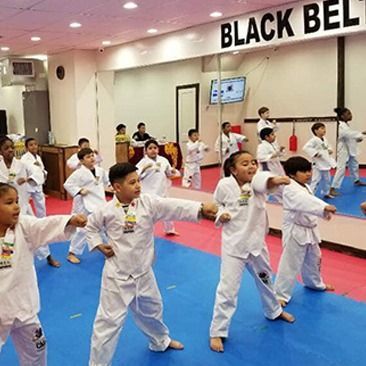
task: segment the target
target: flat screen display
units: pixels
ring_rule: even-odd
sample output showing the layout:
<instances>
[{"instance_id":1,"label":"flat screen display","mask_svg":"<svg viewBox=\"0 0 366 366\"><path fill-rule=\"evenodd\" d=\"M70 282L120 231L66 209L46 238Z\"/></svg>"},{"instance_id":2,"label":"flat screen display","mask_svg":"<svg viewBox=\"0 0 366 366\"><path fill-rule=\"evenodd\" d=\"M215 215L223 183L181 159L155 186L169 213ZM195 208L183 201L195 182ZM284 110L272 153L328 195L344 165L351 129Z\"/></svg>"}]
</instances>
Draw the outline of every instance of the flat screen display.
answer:
<instances>
[{"instance_id":1,"label":"flat screen display","mask_svg":"<svg viewBox=\"0 0 366 366\"><path fill-rule=\"evenodd\" d=\"M246 78L244 77L235 77L233 78L221 79L221 104L229 103L242 102L244 99L245 92ZM219 97L218 84L218 80L216 79L211 81L210 100L210 104L217 104Z\"/></svg>"}]
</instances>

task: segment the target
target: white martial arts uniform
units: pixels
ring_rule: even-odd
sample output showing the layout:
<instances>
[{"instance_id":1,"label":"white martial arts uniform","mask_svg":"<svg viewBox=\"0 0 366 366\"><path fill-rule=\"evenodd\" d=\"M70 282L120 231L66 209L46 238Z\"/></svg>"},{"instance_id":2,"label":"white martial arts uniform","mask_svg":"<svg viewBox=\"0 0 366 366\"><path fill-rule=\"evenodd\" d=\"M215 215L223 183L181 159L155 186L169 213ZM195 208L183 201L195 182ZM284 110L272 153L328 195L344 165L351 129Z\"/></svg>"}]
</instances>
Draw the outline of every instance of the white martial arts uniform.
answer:
<instances>
[{"instance_id":1,"label":"white martial arts uniform","mask_svg":"<svg viewBox=\"0 0 366 366\"><path fill-rule=\"evenodd\" d=\"M260 295L264 310L264 315L270 319L276 319L283 311L276 298L272 283L272 272L269 261L269 254L265 241L265 237L268 231L268 219L265 204L266 204L267 182L273 175L268 172L258 172L253 178L252 182L241 187L233 176L227 177L220 180L214 194L214 198L220 207L216 220L219 225L219 217L224 213L230 213L231 221L222 225L222 251L220 281L217 289L214 310L210 330L210 337L228 337L230 323L237 306L237 299L243 272L246 266L254 279Z\"/></svg>"},{"instance_id":2,"label":"white martial arts uniform","mask_svg":"<svg viewBox=\"0 0 366 366\"><path fill-rule=\"evenodd\" d=\"M81 164L77 154L79 153L74 153L67 161L66 163L69 168L73 170L74 170L81 167ZM94 153L95 155L95 161L97 166L101 166L100 165L103 160L102 157L98 154Z\"/></svg>"},{"instance_id":3,"label":"white martial arts uniform","mask_svg":"<svg viewBox=\"0 0 366 366\"><path fill-rule=\"evenodd\" d=\"M348 164L350 175L356 183L359 179L359 163L357 159L358 150L357 143L363 141L363 135L361 132L351 129L347 122L341 121L339 123L339 131L337 149L337 169L332 183L332 187L338 189L340 188L344 177L347 164Z\"/></svg>"},{"instance_id":4,"label":"white martial arts uniform","mask_svg":"<svg viewBox=\"0 0 366 366\"><path fill-rule=\"evenodd\" d=\"M224 163L227 158L232 154L238 151L239 151L238 143L242 143L243 141L247 140L247 137L243 135L235 133L230 132L228 136L227 134L221 133L222 144L221 145L222 163ZM220 136L216 139L215 146L215 150L219 155L220 153ZM219 157L220 159L220 154Z\"/></svg>"},{"instance_id":5,"label":"white martial arts uniform","mask_svg":"<svg viewBox=\"0 0 366 366\"><path fill-rule=\"evenodd\" d=\"M67 240L74 228L65 227L71 216L52 216L40 219L30 216L21 216L14 229L8 229L4 238L1 238L0 259L0 352L9 335L11 336L19 358L21 366L46 366L46 341L37 315L40 309L39 293L33 257L34 251L42 245L54 242Z\"/></svg>"},{"instance_id":6,"label":"white martial arts uniform","mask_svg":"<svg viewBox=\"0 0 366 366\"><path fill-rule=\"evenodd\" d=\"M152 159L145 155L145 157L140 160L136 166L138 169L138 174L141 180L142 188L142 193L155 194L161 197L167 197L169 189L171 185L171 180L167 177L171 177L180 172L172 173L173 168L171 166L169 162L166 158L159 155L156 158L156 160ZM174 223L172 221L168 221L164 220L163 222L164 228L165 233L174 233L175 231ZM145 166L150 165L152 166L143 172L142 172Z\"/></svg>"},{"instance_id":7,"label":"white martial arts uniform","mask_svg":"<svg viewBox=\"0 0 366 366\"><path fill-rule=\"evenodd\" d=\"M330 152L333 152L326 138L325 137L321 138L316 136L314 136L304 145L303 150L311 159L312 163L312 178L310 186L311 190L315 193L320 184L320 193L323 195L328 195L330 188L330 169L336 167L336 163L334 159L330 156Z\"/></svg>"},{"instance_id":8,"label":"white martial arts uniform","mask_svg":"<svg viewBox=\"0 0 366 366\"><path fill-rule=\"evenodd\" d=\"M16 182L20 178L26 179L33 174L24 163L17 159L13 157L12 163L9 169L7 167L2 156L0 162L0 182L4 183L8 183L16 189L18 193L19 203L20 209L22 214L29 214L33 215L32 209L29 203L28 196L26 188L26 182L20 185Z\"/></svg>"},{"instance_id":9,"label":"white martial arts uniform","mask_svg":"<svg viewBox=\"0 0 366 366\"><path fill-rule=\"evenodd\" d=\"M261 130L265 128L269 128L273 129L274 132L277 132L279 129L278 125L273 123L268 120L267 120L260 118L257 124L257 133L259 140L260 143L261 141L260 134Z\"/></svg>"},{"instance_id":10,"label":"white martial arts uniform","mask_svg":"<svg viewBox=\"0 0 366 366\"><path fill-rule=\"evenodd\" d=\"M87 231L87 237L91 249L103 243L100 233L105 230L108 240L108 244L112 246L115 256L106 259L103 271L100 300L95 320L91 345L90 366L110 366L129 308L132 311L136 324L150 340L149 348L154 351L164 351L170 343L169 332L163 321L163 309L162 300L152 268L154 257L154 224L161 219L175 220L198 221L200 203L177 199L164 198L142 194L140 198L134 200L127 206L122 205L116 197L91 215L88 220Z\"/></svg>"},{"instance_id":11,"label":"white martial arts uniform","mask_svg":"<svg viewBox=\"0 0 366 366\"><path fill-rule=\"evenodd\" d=\"M98 208L106 203L105 193L105 189L109 184L109 182L106 171L102 168L95 166L95 177L91 170L82 165L82 166L73 172L64 183L64 187L73 198L73 207L72 209L73 213L82 214L88 216ZM72 237L70 245L69 252L73 253L76 255L81 255L87 242L86 239L86 232L85 228L77 228L74 236ZM81 189L85 189L89 192L83 196L79 193Z\"/></svg>"},{"instance_id":12,"label":"white martial arts uniform","mask_svg":"<svg viewBox=\"0 0 366 366\"><path fill-rule=\"evenodd\" d=\"M30 197L32 198L36 212L36 217L41 218L46 216L46 206L45 197L43 191L43 185L45 182L47 175L44 165L40 156L27 152L21 157L21 161L26 165L31 173L31 177L32 181L26 183L27 201L29 202ZM37 257L41 260L47 258L51 254L48 245L40 247L36 252Z\"/></svg>"},{"instance_id":13,"label":"white martial arts uniform","mask_svg":"<svg viewBox=\"0 0 366 366\"><path fill-rule=\"evenodd\" d=\"M204 151L208 149L207 145L200 141L191 142L193 141L187 141L186 161L184 167L184 173L182 181L182 186L187 188L191 187L195 189L201 189L201 177L200 164L203 159L204 155Z\"/></svg>"},{"instance_id":14,"label":"white martial arts uniform","mask_svg":"<svg viewBox=\"0 0 366 366\"><path fill-rule=\"evenodd\" d=\"M285 186L283 192L283 209L284 213L282 231L283 250L280 261L277 276L275 282L275 288L278 299L288 302L291 298L292 291L296 281L296 276L301 272L302 278L305 286L317 290L324 290L325 286L320 273L321 252L319 245L321 240L318 228L318 221L317 217L324 217L324 209L327 203L314 196L308 184L304 186L291 179L290 185Z\"/></svg>"}]
</instances>

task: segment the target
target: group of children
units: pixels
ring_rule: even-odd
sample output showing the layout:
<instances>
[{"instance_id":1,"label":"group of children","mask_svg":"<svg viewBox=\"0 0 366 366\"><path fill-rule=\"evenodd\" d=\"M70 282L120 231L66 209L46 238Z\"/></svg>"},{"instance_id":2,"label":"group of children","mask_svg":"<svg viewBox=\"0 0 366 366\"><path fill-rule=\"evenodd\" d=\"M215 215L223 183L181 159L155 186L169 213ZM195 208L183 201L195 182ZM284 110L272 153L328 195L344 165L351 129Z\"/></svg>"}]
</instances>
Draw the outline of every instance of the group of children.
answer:
<instances>
[{"instance_id":1,"label":"group of children","mask_svg":"<svg viewBox=\"0 0 366 366\"><path fill-rule=\"evenodd\" d=\"M65 187L74 199L72 216L57 216L45 217L44 198L41 187L47 175L37 153L34 139L27 140L28 153L20 161L15 159L12 141L5 137L0 139L0 238L1 247L0 268L0 351L8 336L12 337L22 365L46 365L46 341L37 315L39 311L39 296L33 258L36 251L53 241L66 240L73 231L68 260L76 265L87 242L90 250L99 250L106 258L102 277L100 301L94 323L89 366L110 365L128 310L132 310L136 324L149 339L149 349L162 352L168 348L183 349L183 344L171 338L162 316L162 300L152 268L154 259L154 223L164 220L167 233L175 233L172 220L196 221L203 217L214 220L217 226L222 226L222 249L220 279L217 289L210 331L210 346L213 351L223 352L232 317L237 307L237 299L243 272L246 267L254 279L260 295L265 317L272 320L279 319L292 323L296 318L282 309L290 302L297 274L301 273L305 286L318 291L334 290L332 286L324 283L320 273L320 237L317 226L317 217L330 218L337 208L314 196L311 187L307 184L315 167L322 171L324 166L315 164L302 157L292 157L285 162L283 167L276 163L284 150L275 143L275 127L264 120L265 126L258 131L262 142L257 154L261 167L259 172L256 159L248 152L235 150L235 143L246 140L245 136L231 136L230 124L223 125L223 134L217 146L223 155L227 155L224 165L225 177L219 181L214 194L214 203L200 203L166 197L170 179L180 174L166 159L158 155L158 144L154 139L145 142L145 157L135 166L128 163L116 164L107 173L97 165L97 153L88 146L79 146L76 169L65 182ZM267 194L279 190L283 206L283 250L275 283L273 284L268 250L265 240L268 229L266 206ZM198 130L190 130L183 184L200 187L199 164L207 147L199 138ZM325 126L314 125L312 130L316 138L306 148L314 159L331 164L329 147L324 137ZM28 201L31 195L40 218L34 217ZM113 199L106 202L105 189L115 192Z\"/></svg>"}]
</instances>

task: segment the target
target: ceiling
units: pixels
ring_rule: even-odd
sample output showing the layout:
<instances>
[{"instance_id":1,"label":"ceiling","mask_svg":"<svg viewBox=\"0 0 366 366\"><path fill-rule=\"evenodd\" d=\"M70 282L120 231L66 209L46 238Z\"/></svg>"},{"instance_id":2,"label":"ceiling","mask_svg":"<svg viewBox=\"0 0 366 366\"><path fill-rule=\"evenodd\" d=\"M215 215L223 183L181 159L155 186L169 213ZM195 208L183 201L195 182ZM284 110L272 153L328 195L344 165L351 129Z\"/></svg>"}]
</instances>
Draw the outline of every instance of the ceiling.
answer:
<instances>
[{"instance_id":1,"label":"ceiling","mask_svg":"<svg viewBox=\"0 0 366 366\"><path fill-rule=\"evenodd\" d=\"M10 47L9 51L0 51L0 57L11 55L52 54L72 49L97 49L102 46L102 41L109 40L112 46L166 33L218 20L213 18L209 14L218 10L224 14L221 19L276 6L292 2L287 0L134 0L139 5L137 9L127 10L123 8L124 0L0 0L0 47ZM73 29L68 26L72 22L78 22L82 24L81 28ZM33 36L40 36L42 41L33 42L29 39ZM151 28L156 28L158 33L151 35L146 32Z\"/></svg>"}]
</instances>

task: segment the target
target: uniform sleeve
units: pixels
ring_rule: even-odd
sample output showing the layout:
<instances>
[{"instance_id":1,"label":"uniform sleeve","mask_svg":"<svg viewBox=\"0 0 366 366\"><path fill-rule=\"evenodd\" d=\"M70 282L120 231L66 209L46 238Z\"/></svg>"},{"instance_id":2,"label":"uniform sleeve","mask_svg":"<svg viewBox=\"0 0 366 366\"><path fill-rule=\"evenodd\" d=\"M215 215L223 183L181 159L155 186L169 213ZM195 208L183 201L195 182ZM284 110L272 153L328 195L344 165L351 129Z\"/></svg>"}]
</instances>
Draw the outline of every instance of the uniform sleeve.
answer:
<instances>
[{"instance_id":1,"label":"uniform sleeve","mask_svg":"<svg viewBox=\"0 0 366 366\"><path fill-rule=\"evenodd\" d=\"M235 133L233 133L233 134L235 138L238 143L242 142L248 138L244 135L239 134Z\"/></svg>"},{"instance_id":2,"label":"uniform sleeve","mask_svg":"<svg viewBox=\"0 0 366 366\"><path fill-rule=\"evenodd\" d=\"M192 156L198 152L200 148L198 141L194 142L196 143L187 143L187 149L186 154Z\"/></svg>"},{"instance_id":3,"label":"uniform sleeve","mask_svg":"<svg viewBox=\"0 0 366 366\"><path fill-rule=\"evenodd\" d=\"M104 218L103 211L100 209L88 216L88 222L86 228L86 236L89 248L90 251L94 250L98 245L103 244L103 238L101 234L103 232L104 226Z\"/></svg>"},{"instance_id":4,"label":"uniform sleeve","mask_svg":"<svg viewBox=\"0 0 366 366\"><path fill-rule=\"evenodd\" d=\"M69 240L71 236L74 232L75 228L67 225L72 216L68 215L58 215L50 216L43 218L37 218L33 216L25 215L27 216L21 216L21 220L20 223L22 226L28 242L32 250L36 250L38 248L42 246L47 245L53 242L58 242L62 241Z\"/></svg>"},{"instance_id":5,"label":"uniform sleeve","mask_svg":"<svg viewBox=\"0 0 366 366\"><path fill-rule=\"evenodd\" d=\"M142 158L136 165L137 170L137 174L138 174L141 180L143 180L146 176L148 173L148 169L144 171L143 170L145 166L149 164L149 163L146 158Z\"/></svg>"},{"instance_id":6,"label":"uniform sleeve","mask_svg":"<svg viewBox=\"0 0 366 366\"><path fill-rule=\"evenodd\" d=\"M224 156L226 152L228 147L226 141L224 140L222 140L221 153ZM215 144L215 151L218 153L220 153L220 136L219 136L216 141Z\"/></svg>"},{"instance_id":7,"label":"uniform sleeve","mask_svg":"<svg viewBox=\"0 0 366 366\"><path fill-rule=\"evenodd\" d=\"M303 147L303 151L310 157L312 158L319 153L319 149L317 148L316 143L314 140L315 139L310 139Z\"/></svg>"},{"instance_id":8,"label":"uniform sleeve","mask_svg":"<svg viewBox=\"0 0 366 366\"><path fill-rule=\"evenodd\" d=\"M155 223L160 220L173 221L186 221L197 222L199 218L199 214L201 207L201 203L193 201L180 199L170 198L166 198L155 196L150 196L149 199L152 207L153 213L153 219Z\"/></svg>"},{"instance_id":9,"label":"uniform sleeve","mask_svg":"<svg viewBox=\"0 0 366 366\"><path fill-rule=\"evenodd\" d=\"M267 162L271 160L274 151L271 148L271 152L263 143L260 143L257 148L257 160L260 162Z\"/></svg>"},{"instance_id":10,"label":"uniform sleeve","mask_svg":"<svg viewBox=\"0 0 366 366\"><path fill-rule=\"evenodd\" d=\"M283 192L283 207L288 210L306 213L307 214L312 214L319 217L324 217L324 209L327 203L312 195L302 190L298 189L293 189L292 190L290 186L286 186Z\"/></svg>"},{"instance_id":11,"label":"uniform sleeve","mask_svg":"<svg viewBox=\"0 0 366 366\"><path fill-rule=\"evenodd\" d=\"M251 183L252 187L255 192L260 194L272 192L272 190L269 190L267 186L268 185L268 181L269 179L274 177L274 174L270 172L264 171L266 172L257 172L254 176Z\"/></svg>"},{"instance_id":12,"label":"uniform sleeve","mask_svg":"<svg viewBox=\"0 0 366 366\"><path fill-rule=\"evenodd\" d=\"M71 174L67 179L64 184L64 187L69 194L73 197L75 197L80 191L83 187L80 184L80 179L79 170L77 170Z\"/></svg>"},{"instance_id":13,"label":"uniform sleeve","mask_svg":"<svg viewBox=\"0 0 366 366\"><path fill-rule=\"evenodd\" d=\"M73 154L67 161L66 163L69 168L73 170L76 170L79 166L80 168L80 162L78 158L77 159L77 154Z\"/></svg>"},{"instance_id":14,"label":"uniform sleeve","mask_svg":"<svg viewBox=\"0 0 366 366\"><path fill-rule=\"evenodd\" d=\"M229 213L229 211L226 206L225 202L227 198L227 191L222 183L222 181L220 181L217 186L213 195L214 200L218 207L218 210L215 221L215 226L218 227L222 226L222 224L219 219L221 215L225 213Z\"/></svg>"}]
</instances>

